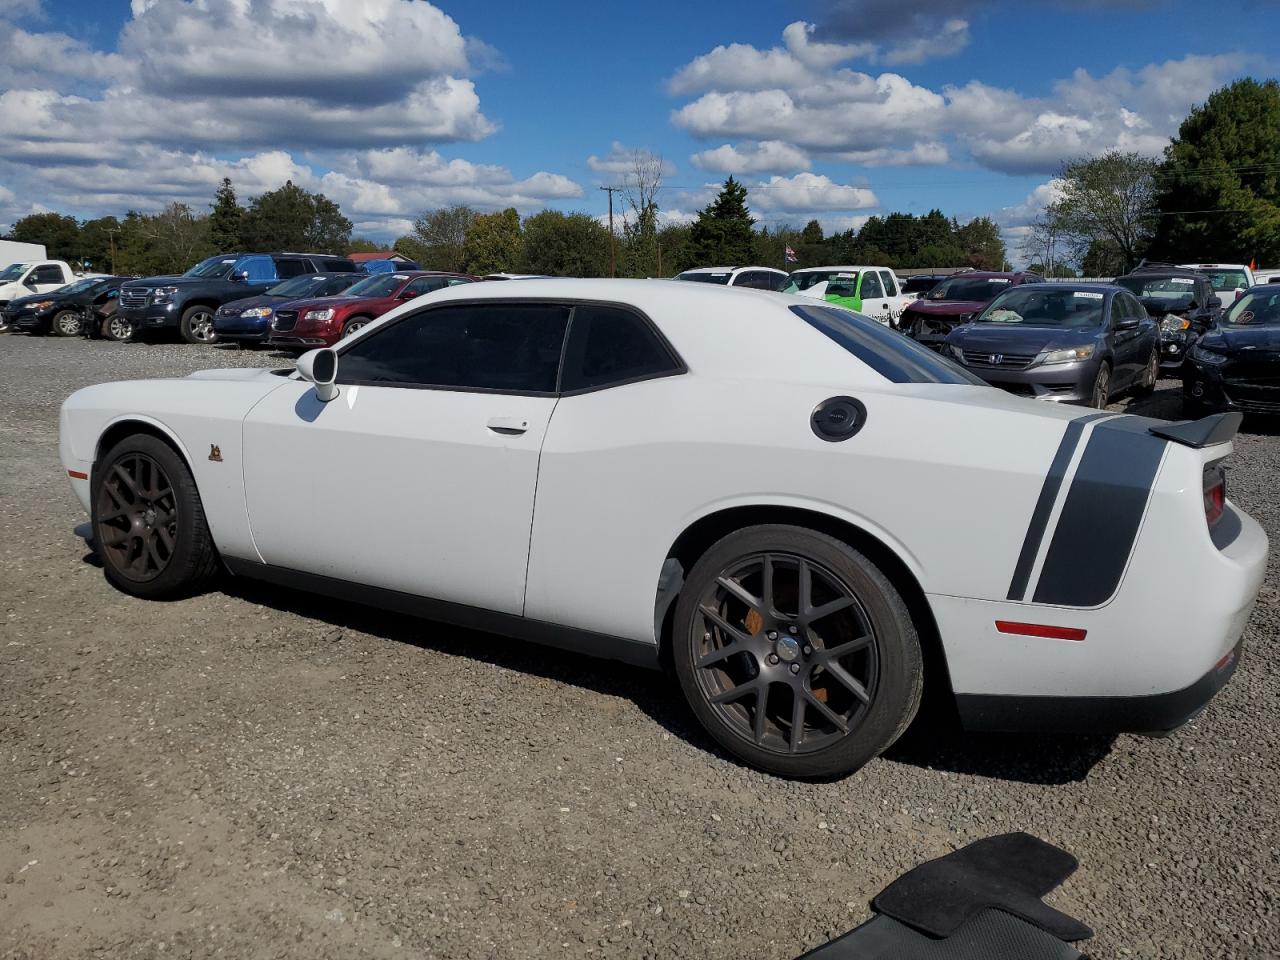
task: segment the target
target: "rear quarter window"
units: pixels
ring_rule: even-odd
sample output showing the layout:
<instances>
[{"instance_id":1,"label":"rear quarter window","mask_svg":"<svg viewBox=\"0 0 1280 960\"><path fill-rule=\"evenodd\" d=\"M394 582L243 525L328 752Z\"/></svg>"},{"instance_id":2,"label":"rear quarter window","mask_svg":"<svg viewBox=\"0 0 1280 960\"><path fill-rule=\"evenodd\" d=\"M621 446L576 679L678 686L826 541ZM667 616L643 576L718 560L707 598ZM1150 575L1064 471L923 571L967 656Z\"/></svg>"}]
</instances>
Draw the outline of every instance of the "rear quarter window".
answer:
<instances>
[{"instance_id":1,"label":"rear quarter window","mask_svg":"<svg viewBox=\"0 0 1280 960\"><path fill-rule=\"evenodd\" d=\"M929 349L874 321L854 312L836 307L803 305L788 308L796 315L891 382L896 383L936 383L986 385L985 381Z\"/></svg>"}]
</instances>

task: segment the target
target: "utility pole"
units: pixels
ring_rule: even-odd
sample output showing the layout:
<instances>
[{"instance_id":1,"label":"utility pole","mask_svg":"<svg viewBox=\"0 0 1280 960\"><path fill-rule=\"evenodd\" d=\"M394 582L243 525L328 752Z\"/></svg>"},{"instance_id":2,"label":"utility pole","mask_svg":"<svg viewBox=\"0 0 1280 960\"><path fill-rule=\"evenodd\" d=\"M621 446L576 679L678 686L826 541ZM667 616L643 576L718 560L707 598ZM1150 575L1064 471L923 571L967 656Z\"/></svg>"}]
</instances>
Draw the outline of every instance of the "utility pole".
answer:
<instances>
[{"instance_id":1,"label":"utility pole","mask_svg":"<svg viewBox=\"0 0 1280 960\"><path fill-rule=\"evenodd\" d=\"M613 193L622 191L622 187L602 186L598 188L608 193L609 203L609 223L610 245L610 277L616 277L616 239L614 231L613 202Z\"/></svg>"}]
</instances>

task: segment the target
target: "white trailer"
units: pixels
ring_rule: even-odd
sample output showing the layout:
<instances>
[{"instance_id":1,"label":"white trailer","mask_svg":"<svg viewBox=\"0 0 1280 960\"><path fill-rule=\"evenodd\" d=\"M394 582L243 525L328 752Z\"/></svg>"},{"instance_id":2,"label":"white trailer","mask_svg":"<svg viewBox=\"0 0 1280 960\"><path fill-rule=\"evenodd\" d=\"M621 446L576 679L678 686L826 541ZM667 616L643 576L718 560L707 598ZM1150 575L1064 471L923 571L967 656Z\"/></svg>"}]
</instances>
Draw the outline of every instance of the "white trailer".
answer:
<instances>
[{"instance_id":1,"label":"white trailer","mask_svg":"<svg viewBox=\"0 0 1280 960\"><path fill-rule=\"evenodd\" d=\"M44 245L6 240L0 239L0 269L14 263L23 262L42 261L47 259L47 253Z\"/></svg>"}]
</instances>

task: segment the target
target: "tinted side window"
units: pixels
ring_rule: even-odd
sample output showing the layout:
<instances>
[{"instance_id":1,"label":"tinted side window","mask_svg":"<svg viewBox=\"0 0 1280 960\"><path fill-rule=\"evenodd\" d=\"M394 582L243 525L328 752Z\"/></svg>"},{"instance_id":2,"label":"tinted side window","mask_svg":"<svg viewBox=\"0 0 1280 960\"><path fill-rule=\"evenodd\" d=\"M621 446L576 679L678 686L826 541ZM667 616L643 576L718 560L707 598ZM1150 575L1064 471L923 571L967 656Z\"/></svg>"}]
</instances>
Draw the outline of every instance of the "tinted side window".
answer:
<instances>
[{"instance_id":1,"label":"tinted side window","mask_svg":"<svg viewBox=\"0 0 1280 960\"><path fill-rule=\"evenodd\" d=\"M881 271L879 274L883 282L886 295L891 297L899 295L895 276L889 271Z\"/></svg>"},{"instance_id":2,"label":"tinted side window","mask_svg":"<svg viewBox=\"0 0 1280 960\"><path fill-rule=\"evenodd\" d=\"M758 273L754 271L747 271L737 275L732 281L733 286L748 288L754 288L758 287Z\"/></svg>"},{"instance_id":3,"label":"tinted side window","mask_svg":"<svg viewBox=\"0 0 1280 960\"><path fill-rule=\"evenodd\" d=\"M1149 318L1146 310L1138 299L1131 294L1125 294L1124 299L1128 309L1127 311L1130 316L1139 320L1145 320Z\"/></svg>"},{"instance_id":4,"label":"tinted side window","mask_svg":"<svg viewBox=\"0 0 1280 960\"><path fill-rule=\"evenodd\" d=\"M872 271L868 271L864 274L861 289L861 297L863 301L876 298L882 298L884 294L883 288L878 274Z\"/></svg>"},{"instance_id":5,"label":"tinted side window","mask_svg":"<svg viewBox=\"0 0 1280 960\"><path fill-rule=\"evenodd\" d=\"M46 284L63 283L64 279L61 267L53 265L44 265L36 268L32 273L29 282L42 285Z\"/></svg>"},{"instance_id":6,"label":"tinted side window","mask_svg":"<svg viewBox=\"0 0 1280 960\"><path fill-rule=\"evenodd\" d=\"M628 310L614 307L587 305L575 308L560 390L564 392L657 376L678 372L682 367L644 319Z\"/></svg>"},{"instance_id":7,"label":"tinted side window","mask_svg":"<svg viewBox=\"0 0 1280 960\"><path fill-rule=\"evenodd\" d=\"M278 278L284 280L308 272L308 264L304 261L300 259L286 258L275 258L275 265Z\"/></svg>"},{"instance_id":8,"label":"tinted side window","mask_svg":"<svg viewBox=\"0 0 1280 960\"><path fill-rule=\"evenodd\" d=\"M390 385L434 386L468 390L491 390L524 393L554 393L570 308L565 305L490 303L451 305L421 311L360 340L342 353L339 369L339 382Z\"/></svg>"},{"instance_id":9,"label":"tinted side window","mask_svg":"<svg viewBox=\"0 0 1280 960\"><path fill-rule=\"evenodd\" d=\"M768 281L762 288L773 291L782 291L788 284L790 279L788 275L783 273L767 273Z\"/></svg>"},{"instance_id":10,"label":"tinted side window","mask_svg":"<svg viewBox=\"0 0 1280 960\"><path fill-rule=\"evenodd\" d=\"M353 274L348 277L341 277L331 278L325 282L315 296L332 296L343 292L355 282L359 276L358 274Z\"/></svg>"},{"instance_id":11,"label":"tinted side window","mask_svg":"<svg viewBox=\"0 0 1280 960\"><path fill-rule=\"evenodd\" d=\"M317 272L356 272L357 269L353 261L343 258L329 258L321 260L316 260Z\"/></svg>"},{"instance_id":12,"label":"tinted side window","mask_svg":"<svg viewBox=\"0 0 1280 960\"><path fill-rule=\"evenodd\" d=\"M402 290L402 297L416 297L442 288L446 285L443 277L428 277L415 278Z\"/></svg>"}]
</instances>

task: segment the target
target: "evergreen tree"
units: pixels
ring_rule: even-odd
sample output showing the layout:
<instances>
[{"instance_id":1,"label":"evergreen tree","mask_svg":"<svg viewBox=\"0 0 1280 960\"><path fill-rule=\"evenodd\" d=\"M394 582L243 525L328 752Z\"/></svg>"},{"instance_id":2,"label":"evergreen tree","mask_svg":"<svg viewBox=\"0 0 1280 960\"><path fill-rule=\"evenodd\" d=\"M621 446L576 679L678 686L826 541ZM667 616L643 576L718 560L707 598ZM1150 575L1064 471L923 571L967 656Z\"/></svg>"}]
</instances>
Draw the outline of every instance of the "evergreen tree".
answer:
<instances>
[{"instance_id":1,"label":"evergreen tree","mask_svg":"<svg viewBox=\"0 0 1280 960\"><path fill-rule=\"evenodd\" d=\"M241 223L241 241L246 252L267 252L281 250L336 253L346 253L353 224L341 212L337 205L322 194L310 192L288 181L283 187L254 198Z\"/></svg>"},{"instance_id":2,"label":"evergreen tree","mask_svg":"<svg viewBox=\"0 0 1280 960\"><path fill-rule=\"evenodd\" d=\"M223 178L215 196L209 219L209 241L218 252L236 252L242 247L241 227L245 211L238 203L236 194L230 178Z\"/></svg>"},{"instance_id":3,"label":"evergreen tree","mask_svg":"<svg viewBox=\"0 0 1280 960\"><path fill-rule=\"evenodd\" d=\"M719 194L699 215L692 227L689 245L689 254L697 265L745 265L751 263L753 251L753 219L746 205L747 189L730 175Z\"/></svg>"}]
</instances>

